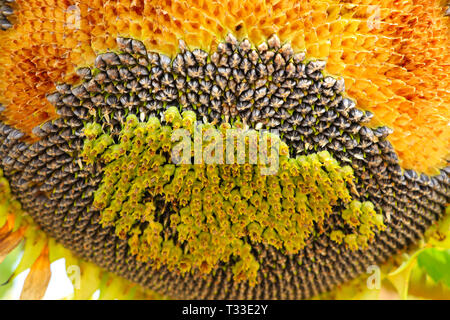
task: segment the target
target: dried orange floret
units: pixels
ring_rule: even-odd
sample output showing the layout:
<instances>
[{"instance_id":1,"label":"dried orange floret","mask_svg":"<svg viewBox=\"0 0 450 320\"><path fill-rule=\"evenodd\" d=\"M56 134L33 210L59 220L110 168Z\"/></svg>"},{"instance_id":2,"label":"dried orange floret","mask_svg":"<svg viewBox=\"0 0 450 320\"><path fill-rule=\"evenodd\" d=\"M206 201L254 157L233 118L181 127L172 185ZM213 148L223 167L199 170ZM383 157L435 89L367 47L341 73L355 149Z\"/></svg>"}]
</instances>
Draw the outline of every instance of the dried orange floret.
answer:
<instances>
[{"instance_id":1,"label":"dried orange floret","mask_svg":"<svg viewBox=\"0 0 450 320\"><path fill-rule=\"evenodd\" d=\"M290 41L294 50L306 50L308 57L327 59L327 72L345 78L348 95L357 100L360 108L372 111L375 115L374 125L381 124L390 126L394 131L390 139L398 154L403 167L429 173L445 164L448 154L450 137L449 122L450 117L449 84L449 18L444 15L444 2L437 0L377 0L341 1L337 0L279 1L232 0L226 1L191 0L187 1L168 0L164 1L124 0L120 1L17 0L14 28L0 34L0 102L7 106L2 115L4 120L32 136L31 129L46 120L56 118L55 109L45 100L45 95L54 90L55 82L77 82L76 68L92 64L97 53L116 48L116 36L125 36L141 40L149 49L172 55L176 52L179 39L184 39L190 48L198 47L210 51L230 32L257 44L276 32L282 41Z\"/></svg>"}]
</instances>

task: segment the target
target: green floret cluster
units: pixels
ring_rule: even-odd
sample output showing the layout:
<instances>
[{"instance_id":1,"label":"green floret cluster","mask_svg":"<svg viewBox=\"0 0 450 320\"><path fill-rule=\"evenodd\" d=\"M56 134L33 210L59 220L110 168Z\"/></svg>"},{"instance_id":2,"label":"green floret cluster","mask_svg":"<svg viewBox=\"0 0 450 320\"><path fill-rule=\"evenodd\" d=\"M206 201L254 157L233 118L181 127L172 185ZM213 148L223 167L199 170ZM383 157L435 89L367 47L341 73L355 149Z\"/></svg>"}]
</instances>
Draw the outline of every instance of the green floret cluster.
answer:
<instances>
[{"instance_id":1,"label":"green floret cluster","mask_svg":"<svg viewBox=\"0 0 450 320\"><path fill-rule=\"evenodd\" d=\"M171 154L177 143L172 137L173 130L181 128L193 133L196 129L196 117L194 112L186 111L181 115L176 107L171 107L164 113L164 122L153 116L141 123L135 115L128 115L117 142L94 122L86 125L86 138L82 155L85 163L101 162L103 169L103 180L94 197L93 207L101 212L101 222L103 226L112 226L119 237L128 240L131 252L144 262L148 262L157 267L163 266L181 273L191 272L210 273L220 267L231 267L236 281L247 280L252 284L256 283L260 264L254 249L255 245L271 246L289 255L294 255L304 248L309 238L326 233L336 242L343 242L354 250L365 246L374 236L373 229L383 229L381 214L377 214L372 203L353 200L350 193L354 178L352 169L348 166L343 167L326 151L295 158L288 157L287 147L275 135L275 140L279 147L277 155L279 165L276 174L270 175L261 174L266 163L228 163L173 164ZM216 129L223 134L202 146L216 151L225 146L225 130L232 125L224 124ZM328 217L338 214L342 217L343 224L340 229L330 231L326 228ZM275 145L273 135L267 145L270 149ZM191 135L189 142L194 145L195 141ZM261 133L253 130L259 140ZM246 147L250 143L249 139L245 140ZM208 123L205 128L215 127ZM247 161L252 155L246 154Z\"/></svg>"}]
</instances>

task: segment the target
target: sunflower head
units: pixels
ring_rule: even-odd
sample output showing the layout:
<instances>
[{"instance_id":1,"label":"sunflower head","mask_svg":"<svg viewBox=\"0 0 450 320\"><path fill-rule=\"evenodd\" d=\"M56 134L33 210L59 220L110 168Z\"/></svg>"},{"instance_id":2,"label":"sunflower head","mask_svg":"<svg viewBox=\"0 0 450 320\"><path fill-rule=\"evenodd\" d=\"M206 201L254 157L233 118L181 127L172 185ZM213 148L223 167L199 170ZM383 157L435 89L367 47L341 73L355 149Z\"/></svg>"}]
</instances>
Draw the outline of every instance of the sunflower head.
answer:
<instances>
[{"instance_id":1,"label":"sunflower head","mask_svg":"<svg viewBox=\"0 0 450 320\"><path fill-rule=\"evenodd\" d=\"M265 1L52 1L43 5L40 0L0 2L0 101L4 106L0 116L0 154L1 166L0 257L27 237L28 252L34 252L22 266L33 266L30 279L48 279L48 266L57 251L80 260L87 273L97 274L97 285L106 272L174 298L308 298L330 290L365 273L368 266L386 262L392 256L416 244L428 228L442 218L449 199L448 153L450 141L448 79L449 58L448 21L443 4L438 1L357 1L321 0L269 2ZM131 285L123 279L120 290Z\"/></svg>"}]
</instances>

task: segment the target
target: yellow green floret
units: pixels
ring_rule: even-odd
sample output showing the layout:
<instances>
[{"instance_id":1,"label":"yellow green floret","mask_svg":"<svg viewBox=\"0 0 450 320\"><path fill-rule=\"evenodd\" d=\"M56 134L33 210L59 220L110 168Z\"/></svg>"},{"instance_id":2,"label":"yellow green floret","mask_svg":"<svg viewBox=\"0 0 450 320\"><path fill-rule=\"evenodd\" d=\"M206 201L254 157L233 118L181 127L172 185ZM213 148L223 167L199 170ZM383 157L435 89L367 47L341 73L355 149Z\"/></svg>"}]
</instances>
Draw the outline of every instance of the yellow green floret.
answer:
<instances>
[{"instance_id":1,"label":"yellow green floret","mask_svg":"<svg viewBox=\"0 0 450 320\"><path fill-rule=\"evenodd\" d=\"M236 281L248 280L251 284L255 283L260 265L254 253L254 243L272 246L288 255L296 254L305 247L308 239L326 232L327 217L339 213L343 222L341 228L332 231L328 236L338 243L344 242L350 249L364 248L374 237L374 230L384 228L381 212L377 213L373 204L352 199L351 193L354 177L352 167L342 166L326 151L290 159L287 147L276 134L248 129L242 124L215 126L211 124L197 125L194 111L186 111L181 115L176 107L171 107L164 113L164 123L154 116L141 123L135 115L128 116L119 136L115 140L107 130L99 130L95 123L86 124L86 138L82 155L85 163L102 163L103 180L94 197L93 208L101 212L101 224L105 227L113 227L120 238L128 240L131 252L144 262L149 262L157 268L163 265L171 270L183 273L199 271L206 275L221 266L230 265ZM170 220L165 228L160 220L163 214ZM188 153L181 156L187 148Z\"/></svg>"}]
</instances>

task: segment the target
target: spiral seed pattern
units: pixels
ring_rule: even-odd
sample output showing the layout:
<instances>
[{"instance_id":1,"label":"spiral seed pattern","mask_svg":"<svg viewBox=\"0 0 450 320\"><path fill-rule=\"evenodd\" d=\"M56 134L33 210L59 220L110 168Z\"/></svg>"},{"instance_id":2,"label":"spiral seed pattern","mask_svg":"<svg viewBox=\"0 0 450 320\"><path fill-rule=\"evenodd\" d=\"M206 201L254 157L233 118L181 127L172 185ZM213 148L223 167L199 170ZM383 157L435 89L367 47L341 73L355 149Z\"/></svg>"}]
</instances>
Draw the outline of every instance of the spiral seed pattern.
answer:
<instances>
[{"instance_id":1,"label":"spiral seed pattern","mask_svg":"<svg viewBox=\"0 0 450 320\"><path fill-rule=\"evenodd\" d=\"M391 132L388 127L370 128L366 126L373 114L359 110L351 99L343 97L344 81L324 74L325 61L309 60L301 53L295 53L288 44L282 45L275 35L256 48L247 40L239 42L230 34L212 55L198 49L190 51L181 41L179 54L172 60L166 56L148 51L141 42L131 39L118 38L119 52L106 52L96 58L95 67L77 70L84 82L76 87L61 83L48 99L56 108L60 118L43 124L32 131L41 139L31 144L21 141L23 133L7 125L0 125L0 157L5 176L9 179L12 191L25 209L45 231L80 255L117 274L167 295L184 298L240 298L289 299L307 298L329 290L364 273L368 265L380 263L420 239L426 229L443 215L450 193L449 167L436 176L419 175L412 170L402 171L392 146L386 139ZM91 209L95 193L104 177L101 163L85 164L81 155L85 141L85 122L95 122L117 142L127 115L134 114L143 121L155 116L164 122L164 112L171 106L195 112L199 119L216 124L238 120L255 129L265 128L278 129L292 157L327 151L342 164L352 166L357 181L353 196L362 202L369 201L382 211L387 229L375 235L375 241L365 250L351 250L325 236L310 241L297 255L287 255L269 245L257 244L252 248L260 264L257 286L249 286L244 282L235 282L230 268L218 269L216 273L203 277L196 273L181 274L169 271L164 265L156 269L139 260L130 252L128 241L116 236L112 227L101 227L100 212ZM161 199L156 202L164 228L171 222L167 219L172 209ZM330 220L329 225L340 223Z\"/></svg>"}]
</instances>

